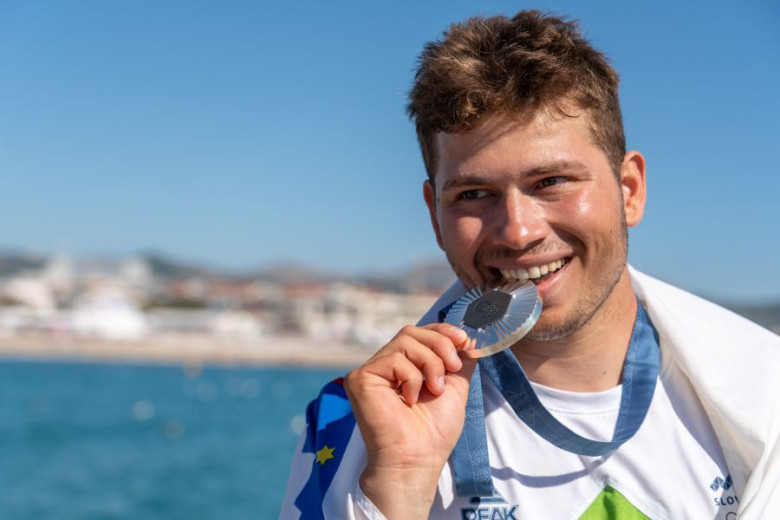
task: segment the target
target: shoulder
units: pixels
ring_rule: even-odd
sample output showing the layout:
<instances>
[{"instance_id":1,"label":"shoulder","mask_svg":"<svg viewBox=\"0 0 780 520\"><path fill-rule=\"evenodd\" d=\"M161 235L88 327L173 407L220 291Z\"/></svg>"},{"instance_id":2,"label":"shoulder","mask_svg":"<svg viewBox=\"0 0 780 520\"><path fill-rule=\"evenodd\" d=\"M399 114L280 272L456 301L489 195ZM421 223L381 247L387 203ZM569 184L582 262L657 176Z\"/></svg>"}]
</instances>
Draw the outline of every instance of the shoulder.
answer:
<instances>
[{"instance_id":1,"label":"shoulder","mask_svg":"<svg viewBox=\"0 0 780 520\"><path fill-rule=\"evenodd\" d=\"M687 378L704 409L718 438L743 506L751 501L751 496L762 496L780 480L780 460L776 456L780 442L780 401L776 400L780 392L780 337L768 330L715 304L631 269L631 280L635 293L645 305L649 316L659 335L662 358L678 367ZM774 474L766 486L761 484L762 475Z\"/></svg>"},{"instance_id":2,"label":"shoulder","mask_svg":"<svg viewBox=\"0 0 780 520\"><path fill-rule=\"evenodd\" d=\"M722 307L633 270L631 274L634 290L646 307L647 312L657 332L664 362L678 365L691 382L705 407L722 407L745 408L745 403L760 401L761 414L771 418L780 413L780 407L774 404L780 392L780 336Z\"/></svg>"},{"instance_id":3,"label":"shoulder","mask_svg":"<svg viewBox=\"0 0 780 520\"><path fill-rule=\"evenodd\" d=\"M780 356L780 337L772 332L721 306L630 268L632 286L637 295L645 304L651 319L661 335L683 333L691 340L707 341L717 344L760 344L776 351Z\"/></svg>"}]
</instances>

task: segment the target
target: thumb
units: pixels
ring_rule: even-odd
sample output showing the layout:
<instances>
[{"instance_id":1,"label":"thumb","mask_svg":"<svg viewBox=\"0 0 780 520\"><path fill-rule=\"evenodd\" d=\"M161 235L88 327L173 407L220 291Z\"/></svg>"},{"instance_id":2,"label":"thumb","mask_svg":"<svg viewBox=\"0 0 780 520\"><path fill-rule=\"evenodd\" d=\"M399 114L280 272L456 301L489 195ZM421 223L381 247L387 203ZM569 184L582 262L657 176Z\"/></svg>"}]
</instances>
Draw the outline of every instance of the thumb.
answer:
<instances>
[{"instance_id":1,"label":"thumb","mask_svg":"<svg viewBox=\"0 0 780 520\"><path fill-rule=\"evenodd\" d=\"M457 372L448 374L446 383L453 386L461 396L465 405L467 399L470 382L473 374L478 364L478 359L461 356L462 364L462 368Z\"/></svg>"}]
</instances>

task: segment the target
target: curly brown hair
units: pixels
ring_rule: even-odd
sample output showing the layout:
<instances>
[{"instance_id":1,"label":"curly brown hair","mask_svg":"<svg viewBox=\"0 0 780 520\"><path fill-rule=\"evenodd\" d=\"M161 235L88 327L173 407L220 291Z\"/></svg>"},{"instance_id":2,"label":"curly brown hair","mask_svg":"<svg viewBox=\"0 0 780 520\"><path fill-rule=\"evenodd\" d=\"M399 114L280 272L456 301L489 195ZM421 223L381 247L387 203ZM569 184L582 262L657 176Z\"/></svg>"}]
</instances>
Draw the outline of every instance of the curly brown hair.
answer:
<instances>
[{"instance_id":1,"label":"curly brown hair","mask_svg":"<svg viewBox=\"0 0 780 520\"><path fill-rule=\"evenodd\" d=\"M625 151L625 140L618 96L618 76L605 55L595 49L582 35L576 22L534 10L520 12L511 19L505 16L475 17L451 26L441 40L428 43L419 57L419 64L409 96L408 114L414 121L429 180L433 183L436 167L435 135L439 132L462 133L472 129L485 115L508 114L521 119L529 117L543 109L552 109L567 117L571 108L586 111L594 143L604 151L615 174L619 174Z\"/></svg>"}]
</instances>

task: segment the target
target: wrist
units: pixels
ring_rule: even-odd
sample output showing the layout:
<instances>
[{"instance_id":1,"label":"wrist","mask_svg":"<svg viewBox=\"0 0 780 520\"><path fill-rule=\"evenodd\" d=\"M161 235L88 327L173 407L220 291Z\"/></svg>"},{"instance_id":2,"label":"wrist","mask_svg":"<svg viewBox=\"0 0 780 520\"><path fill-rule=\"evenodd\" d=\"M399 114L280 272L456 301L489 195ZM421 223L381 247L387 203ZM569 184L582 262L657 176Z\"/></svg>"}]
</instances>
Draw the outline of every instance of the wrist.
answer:
<instances>
[{"instance_id":1,"label":"wrist","mask_svg":"<svg viewBox=\"0 0 780 520\"><path fill-rule=\"evenodd\" d=\"M427 519L436 491L440 473L408 469L367 468L360 477L360 486L363 493L388 520L402 519L406 520L421 519Z\"/></svg>"}]
</instances>

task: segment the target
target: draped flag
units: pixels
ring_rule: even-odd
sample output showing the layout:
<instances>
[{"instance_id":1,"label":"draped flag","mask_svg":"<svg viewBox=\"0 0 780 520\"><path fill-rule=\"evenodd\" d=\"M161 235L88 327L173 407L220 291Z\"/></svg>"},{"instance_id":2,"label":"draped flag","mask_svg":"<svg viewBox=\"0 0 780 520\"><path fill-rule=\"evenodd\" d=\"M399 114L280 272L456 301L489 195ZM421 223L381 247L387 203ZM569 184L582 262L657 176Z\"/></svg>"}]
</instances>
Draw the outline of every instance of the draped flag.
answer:
<instances>
[{"instance_id":1,"label":"draped flag","mask_svg":"<svg viewBox=\"0 0 780 520\"><path fill-rule=\"evenodd\" d=\"M306 520L318 520L323 519L322 505L323 499L338 469L355 426L355 419L343 386L343 378L339 378L327 384L316 399L309 404L306 411L307 429L302 452L315 454L308 480L295 500L295 505L302 513L300 518Z\"/></svg>"}]
</instances>

